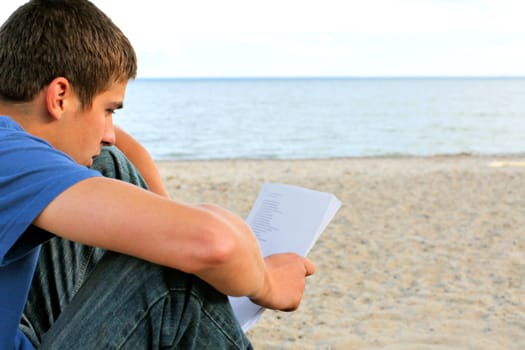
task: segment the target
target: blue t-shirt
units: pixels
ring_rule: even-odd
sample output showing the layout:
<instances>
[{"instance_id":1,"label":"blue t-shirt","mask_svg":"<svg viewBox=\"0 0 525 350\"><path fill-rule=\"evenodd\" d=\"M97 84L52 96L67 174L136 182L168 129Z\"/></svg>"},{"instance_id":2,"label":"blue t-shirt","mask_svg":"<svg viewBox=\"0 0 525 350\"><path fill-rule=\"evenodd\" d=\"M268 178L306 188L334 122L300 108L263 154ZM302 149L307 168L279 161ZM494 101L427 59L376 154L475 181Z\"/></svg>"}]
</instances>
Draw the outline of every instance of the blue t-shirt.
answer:
<instances>
[{"instance_id":1,"label":"blue t-shirt","mask_svg":"<svg viewBox=\"0 0 525 350\"><path fill-rule=\"evenodd\" d=\"M32 345L18 328L38 257L40 244L49 239L52 235L31 225L34 220L49 203L66 189L82 180L101 174L77 164L67 155L55 149L46 141L28 134L16 123L8 117L0 116L0 349L33 349Z\"/></svg>"}]
</instances>

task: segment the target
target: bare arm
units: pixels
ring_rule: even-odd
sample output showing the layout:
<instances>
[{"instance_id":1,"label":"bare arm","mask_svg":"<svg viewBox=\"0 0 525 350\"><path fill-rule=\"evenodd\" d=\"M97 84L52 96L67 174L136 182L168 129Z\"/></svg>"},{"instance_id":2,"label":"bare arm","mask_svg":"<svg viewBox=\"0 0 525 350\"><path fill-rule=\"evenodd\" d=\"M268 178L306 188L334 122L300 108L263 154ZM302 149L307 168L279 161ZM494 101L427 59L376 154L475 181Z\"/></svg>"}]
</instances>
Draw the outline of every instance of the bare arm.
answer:
<instances>
[{"instance_id":1,"label":"bare arm","mask_svg":"<svg viewBox=\"0 0 525 350\"><path fill-rule=\"evenodd\" d=\"M118 126L114 126L116 141L115 146L119 148L134 165L139 171L143 177L151 191L166 197L170 197L163 183L157 168L150 154L140 143Z\"/></svg>"},{"instance_id":2,"label":"bare arm","mask_svg":"<svg viewBox=\"0 0 525 350\"><path fill-rule=\"evenodd\" d=\"M304 288L305 276L313 273L313 266L308 260L294 254L280 254L263 260L255 237L243 220L225 209L210 205L192 206L170 200L120 181L104 178L92 178L80 182L66 190L48 205L35 221L35 225L67 239L127 254L197 275L225 294L232 295L246 295L262 306L282 310L292 310L298 307Z\"/></svg>"}]
</instances>

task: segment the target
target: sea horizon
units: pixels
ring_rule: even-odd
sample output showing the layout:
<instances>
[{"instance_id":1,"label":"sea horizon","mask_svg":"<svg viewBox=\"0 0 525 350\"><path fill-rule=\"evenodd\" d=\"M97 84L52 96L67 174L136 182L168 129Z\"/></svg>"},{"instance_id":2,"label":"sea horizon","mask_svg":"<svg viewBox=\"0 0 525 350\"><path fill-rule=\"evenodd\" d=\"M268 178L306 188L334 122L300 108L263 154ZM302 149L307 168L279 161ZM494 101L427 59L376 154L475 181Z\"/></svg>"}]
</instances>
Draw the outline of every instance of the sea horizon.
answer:
<instances>
[{"instance_id":1,"label":"sea horizon","mask_svg":"<svg viewBox=\"0 0 525 350\"><path fill-rule=\"evenodd\" d=\"M168 76L164 77L148 76L139 76L134 80L145 81L163 81L178 80L182 81L195 80L199 81L214 80L470 80L497 80L501 79L506 80L520 80L525 79L525 75L452 75L448 76L440 75L406 75L354 76L332 76L328 75L296 76L292 75L288 76L255 76Z\"/></svg>"}]
</instances>

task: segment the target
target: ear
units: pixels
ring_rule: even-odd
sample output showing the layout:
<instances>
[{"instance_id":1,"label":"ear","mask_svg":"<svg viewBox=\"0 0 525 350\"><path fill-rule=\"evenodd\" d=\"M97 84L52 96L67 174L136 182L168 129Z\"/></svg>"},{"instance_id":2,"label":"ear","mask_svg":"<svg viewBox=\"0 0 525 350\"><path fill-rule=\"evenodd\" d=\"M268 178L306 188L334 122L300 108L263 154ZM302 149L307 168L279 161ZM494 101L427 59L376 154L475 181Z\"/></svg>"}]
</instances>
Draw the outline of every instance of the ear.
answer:
<instances>
[{"instance_id":1,"label":"ear","mask_svg":"<svg viewBox=\"0 0 525 350\"><path fill-rule=\"evenodd\" d=\"M56 77L47 87L46 94L45 98L46 100L47 109L51 117L55 119L60 119L65 111L65 101L67 97L71 95L72 91L71 85L67 79L63 77Z\"/></svg>"}]
</instances>

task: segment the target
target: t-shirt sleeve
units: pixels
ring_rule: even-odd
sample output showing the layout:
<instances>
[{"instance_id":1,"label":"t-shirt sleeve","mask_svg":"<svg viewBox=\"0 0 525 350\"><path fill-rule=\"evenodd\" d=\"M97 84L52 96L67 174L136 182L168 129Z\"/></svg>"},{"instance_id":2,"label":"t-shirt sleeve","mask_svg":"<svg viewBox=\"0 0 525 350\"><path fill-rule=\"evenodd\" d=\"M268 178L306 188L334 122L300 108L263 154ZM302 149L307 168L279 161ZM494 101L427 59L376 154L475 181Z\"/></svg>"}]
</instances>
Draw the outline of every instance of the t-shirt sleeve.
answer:
<instances>
[{"instance_id":1,"label":"t-shirt sleeve","mask_svg":"<svg viewBox=\"0 0 525 350\"><path fill-rule=\"evenodd\" d=\"M3 136L0 152L0 196L1 200L0 213L0 266L7 264L21 257L41 242L37 239L27 239L28 245L21 250L18 244L16 249L11 249L35 219L50 202L66 189L82 180L96 176L101 176L100 173L77 164L67 155L53 148L45 141L34 137L22 131L9 133Z\"/></svg>"}]
</instances>

